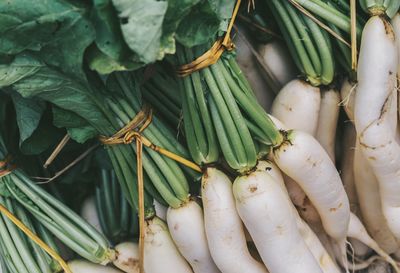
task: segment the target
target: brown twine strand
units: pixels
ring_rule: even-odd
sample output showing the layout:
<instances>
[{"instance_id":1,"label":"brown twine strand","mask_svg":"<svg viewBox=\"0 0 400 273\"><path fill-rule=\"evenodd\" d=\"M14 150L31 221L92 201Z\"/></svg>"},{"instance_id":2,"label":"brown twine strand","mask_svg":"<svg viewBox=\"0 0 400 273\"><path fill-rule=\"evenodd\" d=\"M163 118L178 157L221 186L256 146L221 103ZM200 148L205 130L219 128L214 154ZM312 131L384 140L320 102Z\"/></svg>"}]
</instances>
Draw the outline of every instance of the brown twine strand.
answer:
<instances>
[{"instance_id":1,"label":"brown twine strand","mask_svg":"<svg viewBox=\"0 0 400 273\"><path fill-rule=\"evenodd\" d=\"M350 4L351 22L351 50L352 66L352 70L355 71L357 70L357 35L356 16L356 0L350 0Z\"/></svg>"},{"instance_id":2,"label":"brown twine strand","mask_svg":"<svg viewBox=\"0 0 400 273\"><path fill-rule=\"evenodd\" d=\"M15 167L14 165L10 165L11 158L12 157L8 155L4 160L0 161L0 178L9 174L15 169Z\"/></svg>"},{"instance_id":3,"label":"brown twine strand","mask_svg":"<svg viewBox=\"0 0 400 273\"><path fill-rule=\"evenodd\" d=\"M66 145L70 139L70 136L67 134L65 134L65 135L50 155L44 164L43 167L46 168L52 164L52 163L56 158L62 150Z\"/></svg>"},{"instance_id":4,"label":"brown twine strand","mask_svg":"<svg viewBox=\"0 0 400 273\"><path fill-rule=\"evenodd\" d=\"M226 32L224 36L216 41L209 50L199 57L190 63L182 65L178 68L176 72L179 77L187 76L194 72L202 69L216 63L224 52L225 50L232 51L235 47L232 41L230 36L233 26L235 20L240 6L241 0L237 0L236 4L234 8L232 16Z\"/></svg>"},{"instance_id":5,"label":"brown twine strand","mask_svg":"<svg viewBox=\"0 0 400 273\"><path fill-rule=\"evenodd\" d=\"M100 142L105 145L130 144L134 141L136 141L137 172L137 177L139 202L139 267L140 273L144 273L144 248L145 230L144 193L143 168L142 156L143 152L143 145L180 163L201 173L201 168L192 162L154 144L141 134L152 122L152 109L146 105L136 115L130 122L111 137L101 136L99 138Z\"/></svg>"}]
</instances>

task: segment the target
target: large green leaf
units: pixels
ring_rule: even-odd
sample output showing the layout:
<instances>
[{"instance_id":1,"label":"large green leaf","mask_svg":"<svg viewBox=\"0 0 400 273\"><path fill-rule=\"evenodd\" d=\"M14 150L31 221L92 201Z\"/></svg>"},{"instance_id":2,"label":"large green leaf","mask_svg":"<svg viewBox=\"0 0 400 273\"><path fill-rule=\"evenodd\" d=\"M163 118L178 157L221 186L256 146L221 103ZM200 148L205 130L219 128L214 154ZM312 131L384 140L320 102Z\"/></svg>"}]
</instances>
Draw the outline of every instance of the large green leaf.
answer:
<instances>
[{"instance_id":1,"label":"large green leaf","mask_svg":"<svg viewBox=\"0 0 400 273\"><path fill-rule=\"evenodd\" d=\"M177 30L176 37L178 41L187 47L194 47L192 46L203 44L207 42L211 39L215 37L220 27L220 20L215 12L208 3L204 1L191 10L191 11L182 21L179 26Z\"/></svg>"},{"instance_id":2,"label":"large green leaf","mask_svg":"<svg viewBox=\"0 0 400 273\"><path fill-rule=\"evenodd\" d=\"M83 143L90 139L94 137L98 134L97 130L86 121L86 120L74 113L55 106L53 106L53 123L56 127L63 128L67 128L68 133L71 138L79 143Z\"/></svg>"},{"instance_id":3,"label":"large green leaf","mask_svg":"<svg viewBox=\"0 0 400 273\"><path fill-rule=\"evenodd\" d=\"M51 114L49 113L44 115L43 115L37 128L33 131L32 135L20 144L20 149L23 154L30 155L36 155L42 153L50 147L55 146L65 133L66 132L57 128L52 125L52 121Z\"/></svg>"},{"instance_id":4,"label":"large green leaf","mask_svg":"<svg viewBox=\"0 0 400 273\"><path fill-rule=\"evenodd\" d=\"M43 63L31 55L27 54L22 54L17 56L13 62L8 64L0 64L0 87L12 83L10 86L24 97L29 98L38 98L42 100L48 101L57 106L75 113L87 121L98 130L104 129L108 129L109 124L104 114L103 109L101 104L85 83ZM35 73L25 73L26 77L19 77L20 73L14 71L24 71L35 66Z\"/></svg>"},{"instance_id":5,"label":"large green leaf","mask_svg":"<svg viewBox=\"0 0 400 273\"><path fill-rule=\"evenodd\" d=\"M93 0L93 7L91 17L93 23L96 31L96 37L95 41L97 48L112 59L117 60L121 60L125 56L131 55L130 51L123 38L117 14L112 4L112 0Z\"/></svg>"},{"instance_id":6,"label":"large green leaf","mask_svg":"<svg viewBox=\"0 0 400 273\"><path fill-rule=\"evenodd\" d=\"M185 16L189 14L192 8L196 6L202 0L168 0L168 7L163 24L163 30L161 42L161 46L169 49L167 53L171 54L175 53L175 35L179 25Z\"/></svg>"},{"instance_id":7,"label":"large green leaf","mask_svg":"<svg viewBox=\"0 0 400 273\"><path fill-rule=\"evenodd\" d=\"M143 63L133 61L133 59L129 60L121 61L116 60L105 54L101 51L94 45L88 49L86 56L90 69L94 70L101 74L109 74L115 71L120 71L133 70L143 66Z\"/></svg>"},{"instance_id":8,"label":"large green leaf","mask_svg":"<svg viewBox=\"0 0 400 273\"><path fill-rule=\"evenodd\" d=\"M42 60L57 67L63 71L71 74L75 76L82 76L82 66L83 54L86 48L91 44L95 37L95 33L92 25L83 15L85 10L62 0L36 0L33 2L25 0L10 0L6 1L0 1L0 53L7 54L17 54L27 49L37 51Z\"/></svg>"},{"instance_id":9,"label":"large green leaf","mask_svg":"<svg viewBox=\"0 0 400 273\"><path fill-rule=\"evenodd\" d=\"M38 126L41 118L46 106L44 102L33 99L27 99L23 97L17 93L12 93L11 96L13 101L16 114L16 118L19 130L20 140L20 145L27 139L31 136Z\"/></svg>"},{"instance_id":10,"label":"large green leaf","mask_svg":"<svg viewBox=\"0 0 400 273\"><path fill-rule=\"evenodd\" d=\"M166 53L173 53L173 49L169 48L164 48L161 43L163 23L165 15L167 11L168 4L166 1L146 0L113 0L113 3L118 13L121 23L121 28L124 38L130 49L138 55L139 59L145 63L150 63L163 58Z\"/></svg>"}]
</instances>

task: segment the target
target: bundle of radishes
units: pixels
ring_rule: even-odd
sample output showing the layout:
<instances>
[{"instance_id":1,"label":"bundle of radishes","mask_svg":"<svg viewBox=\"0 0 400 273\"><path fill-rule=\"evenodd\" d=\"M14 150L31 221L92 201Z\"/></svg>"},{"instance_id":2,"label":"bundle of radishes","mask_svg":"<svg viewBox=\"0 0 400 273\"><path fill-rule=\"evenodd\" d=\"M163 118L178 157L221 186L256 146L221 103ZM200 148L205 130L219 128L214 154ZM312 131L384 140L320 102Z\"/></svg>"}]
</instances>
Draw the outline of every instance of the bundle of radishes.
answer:
<instances>
[{"instance_id":1,"label":"bundle of radishes","mask_svg":"<svg viewBox=\"0 0 400 273\"><path fill-rule=\"evenodd\" d=\"M265 0L241 6L237 15L234 8L240 1L195 0L191 1L155 0L95 0L83 3L67 0L38 0L36 9L26 0L0 1L0 167L0 272L137 273L175 272L180 273L292 273L334 273L355 271L372 272L400 272L400 153L398 79L400 72L400 0ZM35 239L5 215L4 210L11 212L35 235ZM235 47L214 43L224 35L231 35ZM143 191L138 188L141 164L143 169ZM225 33L233 19L236 26L233 33ZM135 142L140 140L145 144L141 153ZM43 249L38 240L49 246L54 252ZM144 234L143 246L139 242L139 234Z\"/></svg>"}]
</instances>

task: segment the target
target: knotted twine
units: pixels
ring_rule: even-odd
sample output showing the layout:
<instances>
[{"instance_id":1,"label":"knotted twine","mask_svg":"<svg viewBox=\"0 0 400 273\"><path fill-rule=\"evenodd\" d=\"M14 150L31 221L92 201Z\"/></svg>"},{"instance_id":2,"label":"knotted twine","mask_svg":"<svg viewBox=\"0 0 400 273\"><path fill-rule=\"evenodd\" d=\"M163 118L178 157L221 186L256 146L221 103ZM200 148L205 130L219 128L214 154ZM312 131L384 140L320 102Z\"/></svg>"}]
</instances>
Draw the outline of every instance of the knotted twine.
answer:
<instances>
[{"instance_id":1,"label":"knotted twine","mask_svg":"<svg viewBox=\"0 0 400 273\"><path fill-rule=\"evenodd\" d=\"M200 167L194 163L182 157L152 143L152 142L142 135L143 131L152 123L152 110L149 106L145 105L136 115L132 120L112 136L110 137L100 136L99 139L103 145L112 145L123 144L128 145L135 141L136 145L137 171L137 177L139 212L138 210L139 218L139 269L141 273L144 273L144 248L145 228L144 193L143 170L142 157L143 149L143 145L184 165L196 171L200 172L202 171Z\"/></svg>"},{"instance_id":2,"label":"knotted twine","mask_svg":"<svg viewBox=\"0 0 400 273\"><path fill-rule=\"evenodd\" d=\"M214 43L210 49L190 63L182 65L175 71L179 77L184 77L189 75L194 72L202 69L216 63L221 57L225 50L232 51L235 47L231 39L231 32L240 6L241 0L237 0L233 12L231 19L224 37L220 38Z\"/></svg>"}]
</instances>

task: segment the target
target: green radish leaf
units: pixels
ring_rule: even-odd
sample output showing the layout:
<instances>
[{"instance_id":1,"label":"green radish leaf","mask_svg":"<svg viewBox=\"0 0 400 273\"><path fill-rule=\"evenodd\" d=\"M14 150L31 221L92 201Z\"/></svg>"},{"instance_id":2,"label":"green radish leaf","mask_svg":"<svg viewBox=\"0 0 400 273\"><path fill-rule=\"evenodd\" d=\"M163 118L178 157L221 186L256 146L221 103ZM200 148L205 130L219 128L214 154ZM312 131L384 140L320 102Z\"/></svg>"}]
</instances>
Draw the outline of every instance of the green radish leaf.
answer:
<instances>
[{"instance_id":1,"label":"green radish leaf","mask_svg":"<svg viewBox=\"0 0 400 273\"><path fill-rule=\"evenodd\" d=\"M121 60L125 56L131 54L128 46L124 41L116 11L113 6L111 0L93 0L93 8L91 14L91 19L94 25L96 32L96 37L95 42L98 48L103 54L107 55L110 59L117 60Z\"/></svg>"},{"instance_id":2,"label":"green radish leaf","mask_svg":"<svg viewBox=\"0 0 400 273\"><path fill-rule=\"evenodd\" d=\"M76 114L70 111L60 108L56 106L53 106L53 123L56 127L61 128L67 128L68 135L74 140L79 143L83 143L90 139L94 137L98 134L97 130L92 126L84 119Z\"/></svg>"},{"instance_id":3,"label":"green radish leaf","mask_svg":"<svg viewBox=\"0 0 400 273\"><path fill-rule=\"evenodd\" d=\"M163 24L163 30L161 42L162 46L169 49L167 53L171 54L175 53L176 48L175 45L175 34L181 22L190 12L194 7L202 1L200 0L168 0L168 7Z\"/></svg>"},{"instance_id":4,"label":"green radish leaf","mask_svg":"<svg viewBox=\"0 0 400 273\"><path fill-rule=\"evenodd\" d=\"M33 133L39 125L39 123L46 106L44 102L33 99L27 99L23 97L17 93L12 93L11 97L13 101L16 114L16 118L19 130L20 138L20 145L33 134Z\"/></svg>"},{"instance_id":5,"label":"green radish leaf","mask_svg":"<svg viewBox=\"0 0 400 273\"><path fill-rule=\"evenodd\" d=\"M100 51L96 46L91 46L86 55L90 69L96 71L100 74L109 74L115 71L133 70L143 66L143 63L137 62L137 63L132 60L130 61L120 61L113 59L109 56Z\"/></svg>"},{"instance_id":6,"label":"green radish leaf","mask_svg":"<svg viewBox=\"0 0 400 273\"><path fill-rule=\"evenodd\" d=\"M140 60L147 64L163 58L165 53L174 53L167 48L163 48L161 44L162 32L162 26L167 9L168 3L164 1L148 0L113 0L113 4L118 12L121 24L121 28L124 38L130 49L138 55Z\"/></svg>"},{"instance_id":7,"label":"green radish leaf","mask_svg":"<svg viewBox=\"0 0 400 273\"><path fill-rule=\"evenodd\" d=\"M90 23L83 15L84 10L63 0L35 0L33 7L31 1L23 0L13 0L11 1L0 1L0 53L7 54L18 54L25 50L39 51L39 55L48 63L56 66L65 72L75 75L82 75L81 67L83 53L86 48L94 39L95 35L93 27Z\"/></svg>"},{"instance_id":8,"label":"green radish leaf","mask_svg":"<svg viewBox=\"0 0 400 273\"><path fill-rule=\"evenodd\" d=\"M23 154L28 155L36 155L41 153L53 146L55 146L65 133L65 131L57 128L52 125L52 117L50 112L46 111L47 113L43 115L37 128L33 132L30 137L26 139L20 143L20 149Z\"/></svg>"},{"instance_id":9,"label":"green radish leaf","mask_svg":"<svg viewBox=\"0 0 400 273\"><path fill-rule=\"evenodd\" d=\"M0 87L11 82L11 88L27 98L38 98L50 102L59 107L75 113L89 122L92 126L105 129L110 126L106 118L103 113L101 105L97 100L94 93L87 87L87 83L79 80L39 61L38 59L28 54L22 54L17 56L12 63L0 65ZM8 75L15 75L14 70L25 70L32 66L35 66L35 73L30 73L23 77L19 77L19 80L10 80Z\"/></svg>"},{"instance_id":10,"label":"green radish leaf","mask_svg":"<svg viewBox=\"0 0 400 273\"><path fill-rule=\"evenodd\" d=\"M228 0L208 0L209 3L212 9L218 17L219 18L222 20L229 20L232 16L233 10L236 3L236 1ZM226 29L220 29L224 31Z\"/></svg>"},{"instance_id":11,"label":"green radish leaf","mask_svg":"<svg viewBox=\"0 0 400 273\"><path fill-rule=\"evenodd\" d=\"M78 128L67 128L68 135L74 140L79 143L84 143L88 140L93 138L98 135L98 132L92 126L88 125L87 126L83 126Z\"/></svg>"},{"instance_id":12,"label":"green radish leaf","mask_svg":"<svg viewBox=\"0 0 400 273\"><path fill-rule=\"evenodd\" d=\"M202 44L206 43L216 35L219 29L220 21L216 13L215 13L207 2L202 2L194 8L191 11L181 22L177 30L176 39L186 47L191 47Z\"/></svg>"}]
</instances>

